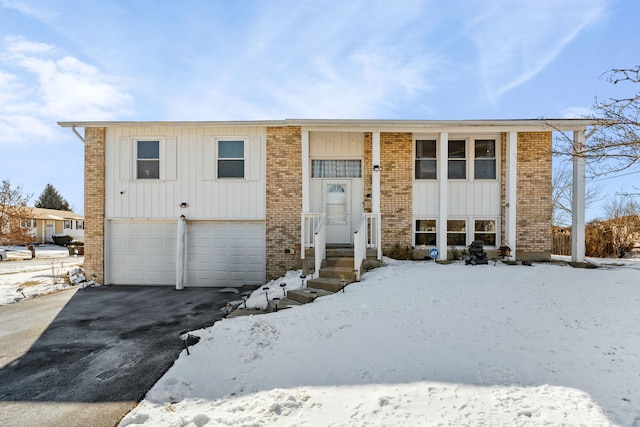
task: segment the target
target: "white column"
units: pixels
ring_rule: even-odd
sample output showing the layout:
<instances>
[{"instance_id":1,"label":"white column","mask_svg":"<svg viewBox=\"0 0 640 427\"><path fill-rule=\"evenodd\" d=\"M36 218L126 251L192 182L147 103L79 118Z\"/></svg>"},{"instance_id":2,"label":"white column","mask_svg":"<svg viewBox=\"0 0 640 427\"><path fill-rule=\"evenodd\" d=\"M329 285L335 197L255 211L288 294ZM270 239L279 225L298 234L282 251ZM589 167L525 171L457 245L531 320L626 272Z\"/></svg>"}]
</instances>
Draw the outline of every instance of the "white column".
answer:
<instances>
[{"instance_id":1,"label":"white column","mask_svg":"<svg viewBox=\"0 0 640 427\"><path fill-rule=\"evenodd\" d=\"M506 159L503 159L506 163L505 204L505 244L511 248L511 260L516 260L517 228L516 226L517 214L517 132L508 132L506 144Z\"/></svg>"},{"instance_id":2,"label":"white column","mask_svg":"<svg viewBox=\"0 0 640 427\"><path fill-rule=\"evenodd\" d=\"M437 178L439 191L437 229L437 246L439 253L438 260L447 260L447 254L448 250L447 243L447 223L448 201L448 133L440 133L439 143L437 149Z\"/></svg>"},{"instance_id":3,"label":"white column","mask_svg":"<svg viewBox=\"0 0 640 427\"><path fill-rule=\"evenodd\" d=\"M585 179L586 161L584 155L584 147L586 138L584 130L573 132L573 143L574 147L573 166L573 182L572 215L572 262L584 262L585 256L585 185Z\"/></svg>"},{"instance_id":4,"label":"white column","mask_svg":"<svg viewBox=\"0 0 640 427\"><path fill-rule=\"evenodd\" d=\"M372 165L373 169L372 174L372 213L380 213L380 199L381 195L380 178L380 132L372 132Z\"/></svg>"},{"instance_id":5,"label":"white column","mask_svg":"<svg viewBox=\"0 0 640 427\"><path fill-rule=\"evenodd\" d=\"M183 214L178 220L177 233L177 253L176 276L176 289L180 290L184 289L184 282L185 260L186 259L185 254L186 247L185 243L186 231L186 219Z\"/></svg>"},{"instance_id":6,"label":"white column","mask_svg":"<svg viewBox=\"0 0 640 427\"><path fill-rule=\"evenodd\" d=\"M310 194L309 196L310 179L309 162L310 164L309 153L309 131L303 130L301 135L302 145L301 149L302 153L302 213L309 213L310 205Z\"/></svg>"}]
</instances>

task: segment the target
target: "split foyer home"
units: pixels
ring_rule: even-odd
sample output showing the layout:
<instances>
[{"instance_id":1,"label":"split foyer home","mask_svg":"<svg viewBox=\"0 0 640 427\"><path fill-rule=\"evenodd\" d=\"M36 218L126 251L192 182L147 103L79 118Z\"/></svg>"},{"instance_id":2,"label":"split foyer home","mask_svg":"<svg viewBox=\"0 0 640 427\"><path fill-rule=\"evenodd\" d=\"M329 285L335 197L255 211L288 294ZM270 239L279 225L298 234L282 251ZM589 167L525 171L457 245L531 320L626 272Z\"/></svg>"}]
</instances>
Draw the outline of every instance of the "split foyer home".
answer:
<instances>
[{"instance_id":1,"label":"split foyer home","mask_svg":"<svg viewBox=\"0 0 640 427\"><path fill-rule=\"evenodd\" d=\"M589 121L580 119L552 120L296 120L216 122L59 122L60 127L70 127L85 144L85 268L106 284L132 284L206 286L232 286L261 283L303 266L308 273L318 272L328 246L353 248L356 277L367 254L378 258L396 247L412 247L420 259L437 247L439 259L446 260L453 248L464 249L473 241L481 240L488 251L509 245L512 258L524 260L549 260L551 252L552 188L552 132L572 132L577 150L582 146ZM574 162L574 237L574 259L584 258L584 237L580 243L580 230L584 228L584 161L577 156Z\"/></svg>"}]
</instances>

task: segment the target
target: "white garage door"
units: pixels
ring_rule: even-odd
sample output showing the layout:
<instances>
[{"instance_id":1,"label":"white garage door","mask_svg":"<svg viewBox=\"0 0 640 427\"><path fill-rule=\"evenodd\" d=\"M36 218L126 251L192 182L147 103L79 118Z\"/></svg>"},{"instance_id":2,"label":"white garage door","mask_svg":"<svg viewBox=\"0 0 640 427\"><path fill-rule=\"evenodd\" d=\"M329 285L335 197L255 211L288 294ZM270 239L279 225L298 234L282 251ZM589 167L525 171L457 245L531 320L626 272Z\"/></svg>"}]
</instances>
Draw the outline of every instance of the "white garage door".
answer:
<instances>
[{"instance_id":1,"label":"white garage door","mask_svg":"<svg viewBox=\"0 0 640 427\"><path fill-rule=\"evenodd\" d=\"M187 260L185 286L209 286L220 287L264 283L266 270L265 227L263 223L240 222L187 221ZM110 268L110 284L175 285L176 271L177 221L166 222L158 221L111 221Z\"/></svg>"},{"instance_id":2,"label":"white garage door","mask_svg":"<svg viewBox=\"0 0 640 427\"><path fill-rule=\"evenodd\" d=\"M111 221L110 266L110 283L115 284L158 285L175 285L176 275L177 221L166 222L152 221Z\"/></svg>"},{"instance_id":3,"label":"white garage door","mask_svg":"<svg viewBox=\"0 0 640 427\"><path fill-rule=\"evenodd\" d=\"M266 270L265 227L263 223L243 222L222 222L195 221L187 223L187 271L185 281L186 285L201 286L237 286L245 284L260 284L265 282Z\"/></svg>"}]
</instances>

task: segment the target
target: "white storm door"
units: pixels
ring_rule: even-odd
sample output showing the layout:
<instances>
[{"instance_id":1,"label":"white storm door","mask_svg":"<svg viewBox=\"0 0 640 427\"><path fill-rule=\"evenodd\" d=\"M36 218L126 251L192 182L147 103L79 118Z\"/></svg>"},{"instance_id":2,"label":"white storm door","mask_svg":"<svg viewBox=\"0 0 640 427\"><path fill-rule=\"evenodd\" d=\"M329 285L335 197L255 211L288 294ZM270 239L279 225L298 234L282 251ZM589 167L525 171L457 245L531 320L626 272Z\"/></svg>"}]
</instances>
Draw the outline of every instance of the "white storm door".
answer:
<instances>
[{"instance_id":1,"label":"white storm door","mask_svg":"<svg viewBox=\"0 0 640 427\"><path fill-rule=\"evenodd\" d=\"M351 241L351 215L350 208L351 204L350 185L350 181L327 180L323 180L324 202L324 212L326 215L326 241L330 244L349 244Z\"/></svg>"}]
</instances>

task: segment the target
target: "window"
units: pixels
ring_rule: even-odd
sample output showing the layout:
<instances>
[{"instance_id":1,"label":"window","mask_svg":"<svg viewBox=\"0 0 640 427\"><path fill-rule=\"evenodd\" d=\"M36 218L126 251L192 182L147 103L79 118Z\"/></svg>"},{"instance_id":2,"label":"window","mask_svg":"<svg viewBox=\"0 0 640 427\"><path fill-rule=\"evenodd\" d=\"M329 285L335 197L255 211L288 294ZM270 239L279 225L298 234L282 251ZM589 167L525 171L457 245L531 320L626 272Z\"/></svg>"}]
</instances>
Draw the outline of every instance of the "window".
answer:
<instances>
[{"instance_id":1,"label":"window","mask_svg":"<svg viewBox=\"0 0 640 427\"><path fill-rule=\"evenodd\" d=\"M416 220L415 239L415 246L436 246L436 220Z\"/></svg>"},{"instance_id":2,"label":"window","mask_svg":"<svg viewBox=\"0 0 640 427\"><path fill-rule=\"evenodd\" d=\"M475 150L474 173L474 179L496 179L496 166L495 143L494 139L488 140L475 140Z\"/></svg>"},{"instance_id":3,"label":"window","mask_svg":"<svg viewBox=\"0 0 640 427\"><path fill-rule=\"evenodd\" d=\"M20 219L20 227L23 228L35 228L36 226L36 220L34 219Z\"/></svg>"},{"instance_id":4,"label":"window","mask_svg":"<svg viewBox=\"0 0 640 427\"><path fill-rule=\"evenodd\" d=\"M159 154L160 152L159 141L137 141L137 159L136 163L137 175L137 179L159 179L160 173L160 158Z\"/></svg>"},{"instance_id":5,"label":"window","mask_svg":"<svg viewBox=\"0 0 640 427\"><path fill-rule=\"evenodd\" d=\"M244 155L244 140L218 140L218 178L244 178L245 174L244 166L245 162Z\"/></svg>"},{"instance_id":6,"label":"window","mask_svg":"<svg viewBox=\"0 0 640 427\"><path fill-rule=\"evenodd\" d=\"M76 229L79 230L84 229L84 221L78 220L76 222Z\"/></svg>"},{"instance_id":7,"label":"window","mask_svg":"<svg viewBox=\"0 0 640 427\"><path fill-rule=\"evenodd\" d=\"M361 178L362 176L361 160L312 160L312 178Z\"/></svg>"},{"instance_id":8,"label":"window","mask_svg":"<svg viewBox=\"0 0 640 427\"><path fill-rule=\"evenodd\" d=\"M465 148L466 142L465 140L448 140L448 179L466 179L466 152Z\"/></svg>"},{"instance_id":9,"label":"window","mask_svg":"<svg viewBox=\"0 0 640 427\"><path fill-rule=\"evenodd\" d=\"M496 220L475 220L474 235L474 240L479 240L483 241L483 244L489 246L496 246Z\"/></svg>"},{"instance_id":10,"label":"window","mask_svg":"<svg viewBox=\"0 0 640 427\"><path fill-rule=\"evenodd\" d=\"M436 140L416 140L415 169L415 179L436 179L437 166L436 159Z\"/></svg>"},{"instance_id":11,"label":"window","mask_svg":"<svg viewBox=\"0 0 640 427\"><path fill-rule=\"evenodd\" d=\"M71 229L72 227L72 221L70 220L64 220L64 223L63 228L66 229Z\"/></svg>"},{"instance_id":12,"label":"window","mask_svg":"<svg viewBox=\"0 0 640 427\"><path fill-rule=\"evenodd\" d=\"M466 220L447 220L447 246L466 246Z\"/></svg>"}]
</instances>

